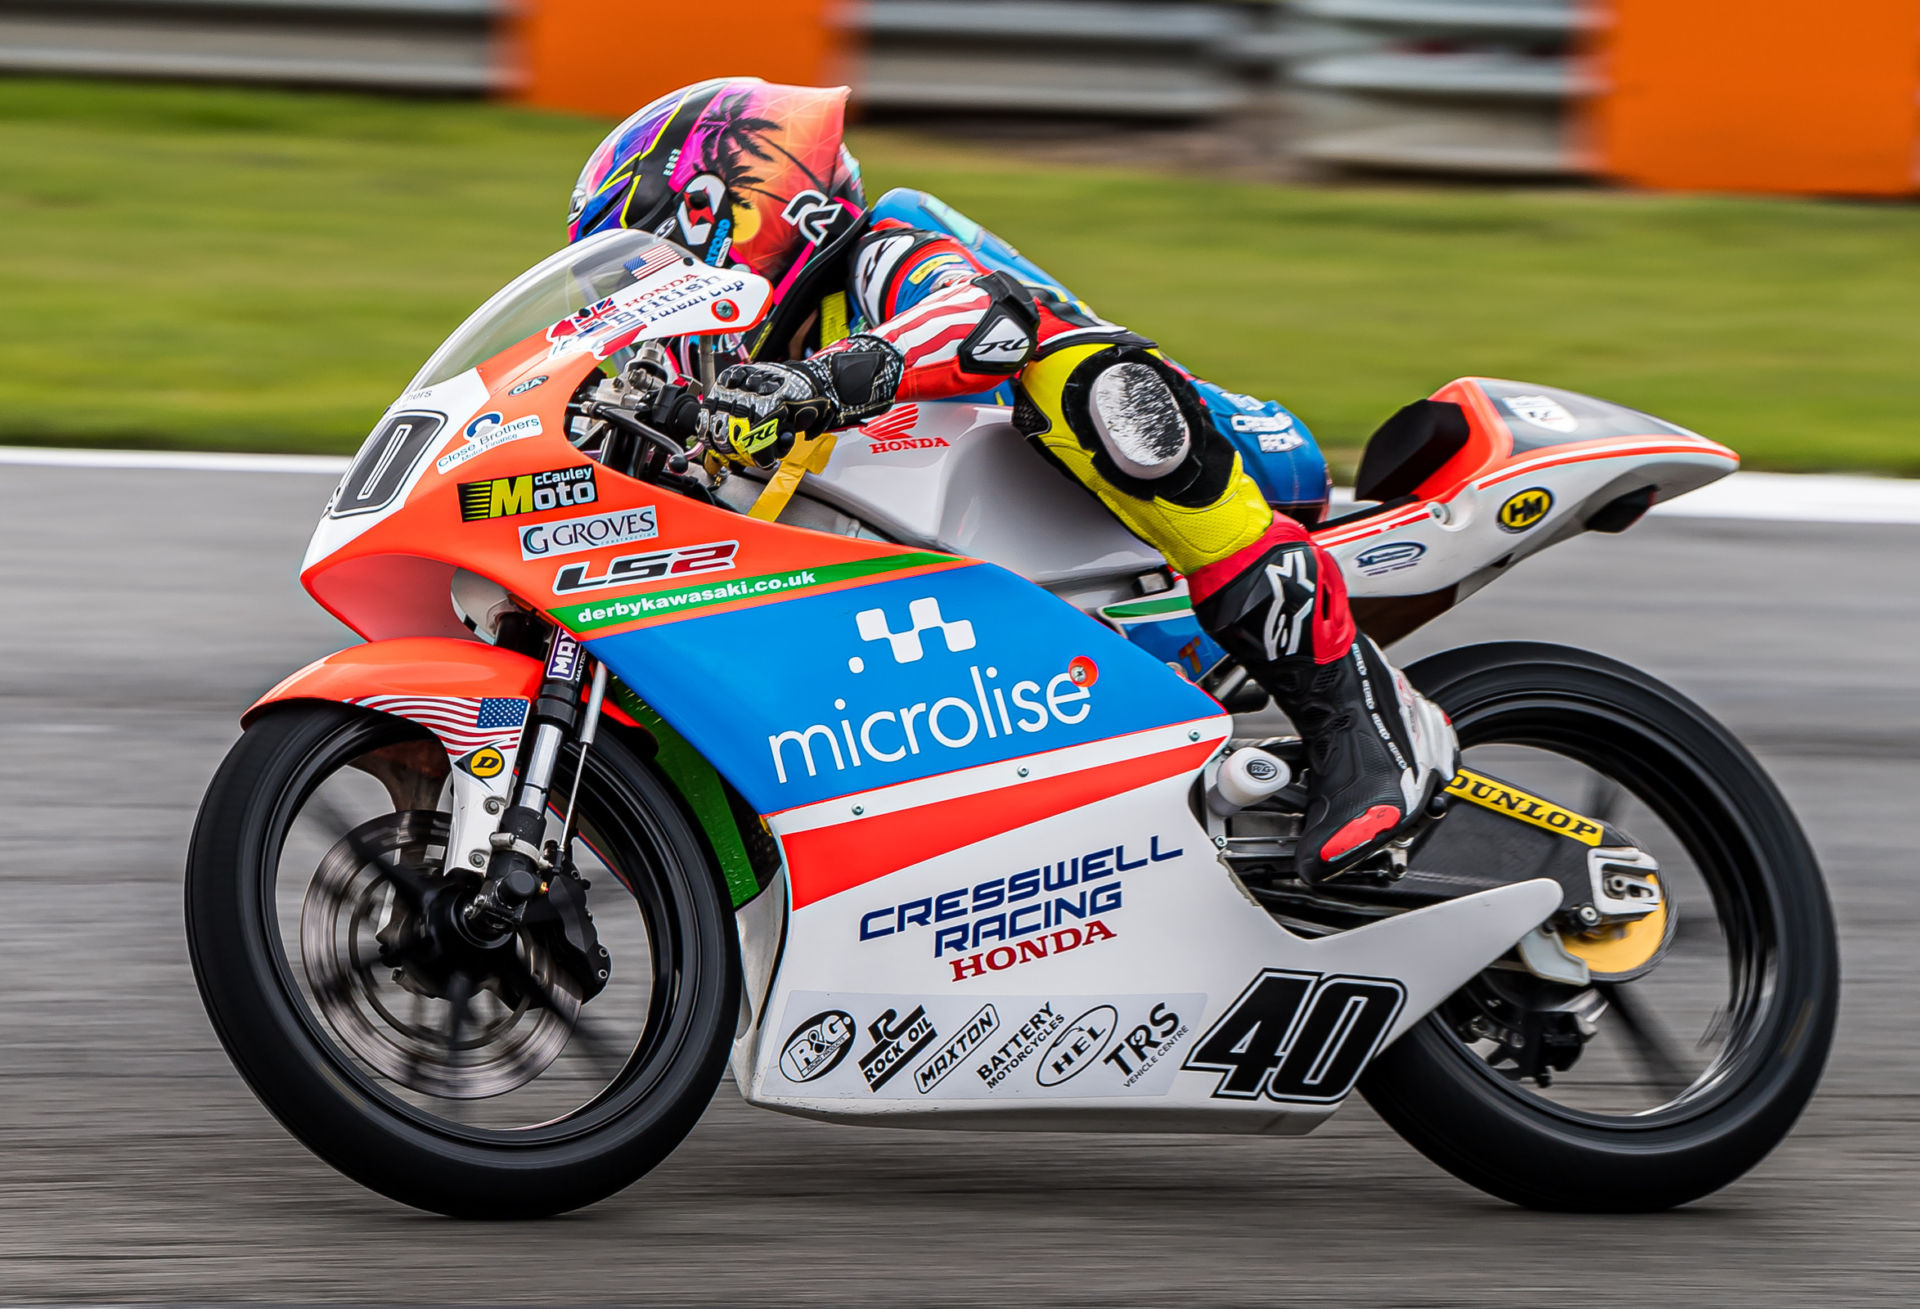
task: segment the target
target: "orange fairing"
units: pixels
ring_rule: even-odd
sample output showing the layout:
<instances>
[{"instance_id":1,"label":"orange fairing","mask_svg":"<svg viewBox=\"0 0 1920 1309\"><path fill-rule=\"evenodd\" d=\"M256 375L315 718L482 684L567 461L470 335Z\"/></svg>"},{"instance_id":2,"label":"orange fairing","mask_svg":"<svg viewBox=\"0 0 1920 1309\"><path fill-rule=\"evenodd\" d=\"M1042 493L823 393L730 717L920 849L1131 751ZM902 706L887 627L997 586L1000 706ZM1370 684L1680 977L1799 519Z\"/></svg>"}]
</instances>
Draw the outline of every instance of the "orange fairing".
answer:
<instances>
[{"instance_id":1,"label":"orange fairing","mask_svg":"<svg viewBox=\"0 0 1920 1309\"><path fill-rule=\"evenodd\" d=\"M519 699L535 698L543 673L542 663L527 656L473 641L438 638L413 638L382 641L348 648L317 661L291 675L260 698L243 715L243 726L268 705L294 699L349 701L384 695Z\"/></svg>"},{"instance_id":2,"label":"orange fairing","mask_svg":"<svg viewBox=\"0 0 1920 1309\"><path fill-rule=\"evenodd\" d=\"M301 581L319 603L369 641L408 636L468 637L449 595L456 568L483 576L572 631L596 637L670 621L842 589L875 574L901 576L955 566L960 559L765 522L660 489L589 460L566 437L568 399L597 363L584 351L552 356L536 351L523 357L500 355L479 370L472 400L482 418L454 414L423 458L420 472L397 511L323 520ZM516 436L483 446L462 433L482 421Z\"/></svg>"}]
</instances>

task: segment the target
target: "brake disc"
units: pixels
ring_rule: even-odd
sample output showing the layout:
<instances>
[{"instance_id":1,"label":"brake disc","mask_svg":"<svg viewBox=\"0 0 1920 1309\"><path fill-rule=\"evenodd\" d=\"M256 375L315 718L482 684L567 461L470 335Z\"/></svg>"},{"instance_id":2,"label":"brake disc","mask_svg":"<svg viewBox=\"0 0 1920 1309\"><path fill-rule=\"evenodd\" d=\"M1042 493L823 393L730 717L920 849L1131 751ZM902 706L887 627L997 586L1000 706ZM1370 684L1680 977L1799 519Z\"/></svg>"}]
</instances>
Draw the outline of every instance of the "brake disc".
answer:
<instances>
[{"instance_id":1,"label":"brake disc","mask_svg":"<svg viewBox=\"0 0 1920 1309\"><path fill-rule=\"evenodd\" d=\"M427 856L431 847L445 848L446 815L414 810L369 820L340 839L321 859L307 889L300 920L303 969L320 1015L346 1050L380 1075L414 1091L449 1099L483 1099L508 1093L534 1080L556 1060L574 1032L581 1004L577 986L530 933L522 931L508 946L492 952L446 947L426 927L427 908L436 895L455 896L461 887ZM426 901L414 905L383 864L412 869L428 889Z\"/></svg>"}]
</instances>

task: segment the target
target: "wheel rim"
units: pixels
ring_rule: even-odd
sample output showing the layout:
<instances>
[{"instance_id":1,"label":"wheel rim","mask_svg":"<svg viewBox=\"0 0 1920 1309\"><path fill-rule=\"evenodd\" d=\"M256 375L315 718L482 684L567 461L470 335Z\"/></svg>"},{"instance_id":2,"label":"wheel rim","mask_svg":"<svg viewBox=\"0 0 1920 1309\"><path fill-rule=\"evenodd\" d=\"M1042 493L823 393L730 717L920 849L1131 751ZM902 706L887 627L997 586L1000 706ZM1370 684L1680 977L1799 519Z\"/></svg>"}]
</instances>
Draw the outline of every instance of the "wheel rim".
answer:
<instances>
[{"instance_id":1,"label":"wheel rim","mask_svg":"<svg viewBox=\"0 0 1920 1309\"><path fill-rule=\"evenodd\" d=\"M512 943L519 989L539 988L536 996L493 996L479 983L466 994L471 1021L450 1026L447 1014L462 1001L455 989L423 997L418 975L400 984L374 947L395 881L422 877L432 889L479 874L444 868L448 816L434 807L395 808L396 788L376 782L364 766L418 745L412 726L371 716L341 728L309 755L282 796L269 829L259 911L275 974L317 1053L361 1092L419 1128L479 1145L544 1146L594 1132L644 1100L667 1074L692 1027L690 974L699 954L687 865L660 824L600 755L589 757L573 844L596 929L614 959L604 990L582 1004L581 987L520 934ZM434 781L409 792L412 805L433 804L444 787ZM578 755L567 753L557 775L570 783ZM548 836L558 835L559 817L548 814Z\"/></svg>"},{"instance_id":2,"label":"wheel rim","mask_svg":"<svg viewBox=\"0 0 1920 1309\"><path fill-rule=\"evenodd\" d=\"M1492 1042L1466 1029L1469 1019L1486 1014L1485 991L1517 990L1558 1003L1575 1000L1580 989L1540 982L1528 975L1488 969L1429 1018L1450 1050L1502 1093L1545 1115L1581 1125L1640 1131L1668 1127L1710 1112L1759 1071L1768 1033L1785 1015L1776 980L1780 934L1777 908L1757 866L1768 857L1732 800L1709 773L1654 726L1586 696L1530 693L1492 697L1451 712L1469 767L1485 768L1525 788L1531 779L1515 762L1523 755L1550 761L1545 772L1577 767L1609 784L1625 802L1612 817L1661 860L1663 888L1677 906L1679 926L1672 949L1638 980L1598 985L1589 992L1604 1002L1595 1033L1568 1072L1553 1075L1553 1088L1515 1080ZM1583 1065L1605 1077L1632 1063L1653 1093L1637 1104L1625 1093L1608 1094L1576 1077ZM1690 1052L1673 1013L1703 1011L1699 993L1716 989L1718 994ZM1555 797L1555 786L1534 781L1543 793Z\"/></svg>"}]
</instances>

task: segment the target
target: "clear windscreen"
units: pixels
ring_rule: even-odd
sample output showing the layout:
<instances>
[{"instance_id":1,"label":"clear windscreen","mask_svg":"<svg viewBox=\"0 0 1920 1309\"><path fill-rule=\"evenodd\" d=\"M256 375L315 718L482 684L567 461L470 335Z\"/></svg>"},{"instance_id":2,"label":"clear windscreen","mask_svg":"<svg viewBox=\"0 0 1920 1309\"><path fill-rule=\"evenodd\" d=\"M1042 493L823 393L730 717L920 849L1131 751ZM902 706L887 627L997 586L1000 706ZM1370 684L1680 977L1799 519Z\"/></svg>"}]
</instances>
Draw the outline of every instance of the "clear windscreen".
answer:
<instances>
[{"instance_id":1,"label":"clear windscreen","mask_svg":"<svg viewBox=\"0 0 1920 1309\"><path fill-rule=\"evenodd\" d=\"M622 228L594 235L550 255L496 293L447 338L408 385L409 391L435 385L478 365L508 347L632 283L647 252L662 246L680 248L653 235Z\"/></svg>"}]
</instances>

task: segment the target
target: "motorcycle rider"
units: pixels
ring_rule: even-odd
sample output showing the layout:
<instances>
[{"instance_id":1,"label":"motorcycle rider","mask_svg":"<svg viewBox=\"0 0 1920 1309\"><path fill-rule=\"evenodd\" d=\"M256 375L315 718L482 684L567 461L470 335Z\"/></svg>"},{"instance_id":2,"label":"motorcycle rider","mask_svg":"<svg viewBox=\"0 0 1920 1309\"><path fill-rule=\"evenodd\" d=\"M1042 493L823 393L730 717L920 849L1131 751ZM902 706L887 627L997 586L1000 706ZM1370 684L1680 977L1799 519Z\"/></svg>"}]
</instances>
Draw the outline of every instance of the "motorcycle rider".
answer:
<instances>
[{"instance_id":1,"label":"motorcycle rider","mask_svg":"<svg viewBox=\"0 0 1920 1309\"><path fill-rule=\"evenodd\" d=\"M931 197L898 190L867 206L857 163L841 141L846 88L791 87L726 77L680 89L646 106L609 134L588 159L571 198L570 240L618 226L649 231L686 245L714 265L743 265L774 284L775 306L705 396L701 427L710 448L730 459L771 468L799 437L850 426L902 402L989 394L1014 405L1014 426L1186 577L1199 622L1272 695L1308 744L1310 796L1297 859L1301 876L1318 881L1368 862L1416 825L1455 770L1458 749L1445 715L1411 688L1353 622L1340 569L1296 520L1275 512L1213 419L1195 381L1144 337L1102 319L1014 250Z\"/></svg>"}]
</instances>

